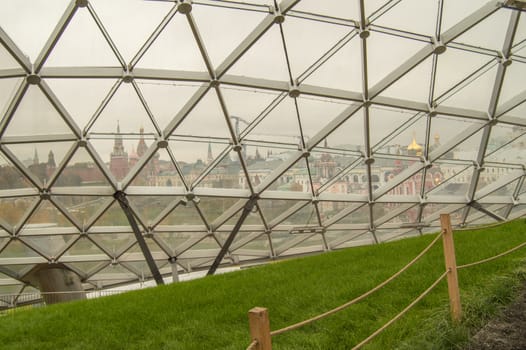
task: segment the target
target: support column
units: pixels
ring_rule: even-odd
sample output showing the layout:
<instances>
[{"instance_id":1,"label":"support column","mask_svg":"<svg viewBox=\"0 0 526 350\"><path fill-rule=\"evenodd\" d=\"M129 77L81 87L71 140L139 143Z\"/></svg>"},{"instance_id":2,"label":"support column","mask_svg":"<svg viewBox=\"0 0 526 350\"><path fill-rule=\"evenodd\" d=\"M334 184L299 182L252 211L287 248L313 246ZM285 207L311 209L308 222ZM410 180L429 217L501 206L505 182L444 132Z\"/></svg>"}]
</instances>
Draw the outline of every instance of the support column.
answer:
<instances>
[{"instance_id":1,"label":"support column","mask_svg":"<svg viewBox=\"0 0 526 350\"><path fill-rule=\"evenodd\" d=\"M62 264L49 264L46 263L38 265L24 277L24 280L35 286L39 289L46 304L54 304L69 301L86 299L86 294L83 288L79 276Z\"/></svg>"},{"instance_id":2,"label":"support column","mask_svg":"<svg viewBox=\"0 0 526 350\"><path fill-rule=\"evenodd\" d=\"M169 258L169 263L170 261L172 274L173 283L175 283L179 282L179 278L177 262L177 258L176 257L173 257Z\"/></svg>"}]
</instances>

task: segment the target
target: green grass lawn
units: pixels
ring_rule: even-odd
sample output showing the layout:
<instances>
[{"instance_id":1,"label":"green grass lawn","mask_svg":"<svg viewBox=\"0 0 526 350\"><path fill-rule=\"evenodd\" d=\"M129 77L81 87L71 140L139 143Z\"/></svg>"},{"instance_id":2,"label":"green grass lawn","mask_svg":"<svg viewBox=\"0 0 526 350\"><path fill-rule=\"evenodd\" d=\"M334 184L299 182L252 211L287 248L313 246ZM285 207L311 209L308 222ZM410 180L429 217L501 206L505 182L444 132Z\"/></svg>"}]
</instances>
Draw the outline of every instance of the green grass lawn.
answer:
<instances>
[{"instance_id":1,"label":"green grass lawn","mask_svg":"<svg viewBox=\"0 0 526 350\"><path fill-rule=\"evenodd\" d=\"M245 349L249 342L247 311L256 305L269 308L272 330L289 325L333 308L367 291L397 271L421 251L435 236L431 235L372 246L354 248L252 268L238 272L132 292L121 295L21 311L0 317L0 349ZM498 260L460 271L459 277L465 321L455 328L449 323L447 287L444 281L405 316L369 344L364 349L453 349L465 342L471 332L513 297L517 288L526 278L526 247ZM440 241L425 257L392 283L363 301L337 314L300 329L273 337L273 349L348 349L361 341L395 315L431 284L445 269ZM526 241L526 224L524 219L484 230L455 232L458 265L492 256Z\"/></svg>"}]
</instances>

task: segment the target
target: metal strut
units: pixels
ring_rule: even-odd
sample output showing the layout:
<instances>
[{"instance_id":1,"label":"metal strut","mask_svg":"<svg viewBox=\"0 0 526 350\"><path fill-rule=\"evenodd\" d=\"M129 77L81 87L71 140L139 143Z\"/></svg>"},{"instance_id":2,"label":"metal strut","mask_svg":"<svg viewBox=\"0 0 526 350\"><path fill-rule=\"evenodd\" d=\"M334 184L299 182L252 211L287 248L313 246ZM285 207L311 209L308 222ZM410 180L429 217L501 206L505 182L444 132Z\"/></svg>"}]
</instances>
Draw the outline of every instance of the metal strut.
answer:
<instances>
[{"instance_id":1,"label":"metal strut","mask_svg":"<svg viewBox=\"0 0 526 350\"><path fill-rule=\"evenodd\" d=\"M223 245L218 255L215 259L208 272L207 271L207 275L213 275L222 260L226 254L236 236L240 229L246 218L252 210L258 199L256 196L252 196L245 204L241 216L232 231Z\"/></svg>"},{"instance_id":2,"label":"metal strut","mask_svg":"<svg viewBox=\"0 0 526 350\"><path fill-rule=\"evenodd\" d=\"M118 191L114 193L114 197L119 203L126 216L131 227L134 232L135 236L151 272L153 277L158 285L163 285L164 282L151 253L138 226L134 216L129 205L126 195L123 191Z\"/></svg>"},{"instance_id":3,"label":"metal strut","mask_svg":"<svg viewBox=\"0 0 526 350\"><path fill-rule=\"evenodd\" d=\"M468 204L468 205L473 208L489 216L497 221L502 222L506 220L502 217L486 209L479 203L475 201L473 201Z\"/></svg>"}]
</instances>

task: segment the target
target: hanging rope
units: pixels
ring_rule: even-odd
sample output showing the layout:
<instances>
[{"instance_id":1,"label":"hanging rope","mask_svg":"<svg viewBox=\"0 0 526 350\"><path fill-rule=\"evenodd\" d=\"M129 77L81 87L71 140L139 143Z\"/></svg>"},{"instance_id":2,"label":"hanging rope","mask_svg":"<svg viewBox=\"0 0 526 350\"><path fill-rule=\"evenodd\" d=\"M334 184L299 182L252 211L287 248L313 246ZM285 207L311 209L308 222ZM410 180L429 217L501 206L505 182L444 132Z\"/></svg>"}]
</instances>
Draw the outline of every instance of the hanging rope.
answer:
<instances>
[{"instance_id":1,"label":"hanging rope","mask_svg":"<svg viewBox=\"0 0 526 350\"><path fill-rule=\"evenodd\" d=\"M396 278L410 267L420 259L423 255L429 251L438 240L441 237L442 233L439 233L427 247L405 266L386 280L367 292L357 297L352 300L326 312L308 319L286 327L273 331L270 333L272 337L289 331L294 330L306 325L334 314L364 299L378 290L382 288Z\"/></svg>"},{"instance_id":2,"label":"hanging rope","mask_svg":"<svg viewBox=\"0 0 526 350\"><path fill-rule=\"evenodd\" d=\"M421 294L412 302L398 314L394 317L373 333L368 337L351 349L354 350L359 349L373 339L393 323L395 322L408 312L409 310L434 289L438 283L442 281L449 272L450 271L445 271L436 281Z\"/></svg>"}]
</instances>

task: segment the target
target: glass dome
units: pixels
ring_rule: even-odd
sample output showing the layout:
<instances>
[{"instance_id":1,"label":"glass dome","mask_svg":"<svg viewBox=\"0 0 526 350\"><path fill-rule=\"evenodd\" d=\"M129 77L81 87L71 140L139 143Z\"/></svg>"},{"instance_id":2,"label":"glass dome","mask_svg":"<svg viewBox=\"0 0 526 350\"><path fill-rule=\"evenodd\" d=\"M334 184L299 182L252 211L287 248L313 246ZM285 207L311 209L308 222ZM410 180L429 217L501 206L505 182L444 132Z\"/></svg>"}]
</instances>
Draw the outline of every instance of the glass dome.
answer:
<instances>
[{"instance_id":1,"label":"glass dome","mask_svg":"<svg viewBox=\"0 0 526 350\"><path fill-rule=\"evenodd\" d=\"M59 265L77 274L85 288L100 288L172 274L172 270L187 272L223 266L253 264L281 258L386 241L438 231L440 213L451 213L454 226L478 225L517 218L526 214L526 18L523 1L425 0L382 1L248 0L143 1L133 0L0 0L0 293L18 293L33 287L28 275L42 264Z\"/></svg>"}]
</instances>

